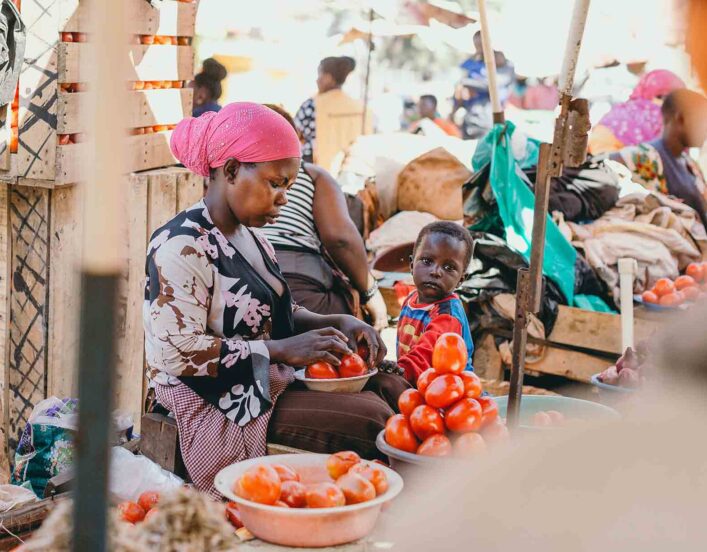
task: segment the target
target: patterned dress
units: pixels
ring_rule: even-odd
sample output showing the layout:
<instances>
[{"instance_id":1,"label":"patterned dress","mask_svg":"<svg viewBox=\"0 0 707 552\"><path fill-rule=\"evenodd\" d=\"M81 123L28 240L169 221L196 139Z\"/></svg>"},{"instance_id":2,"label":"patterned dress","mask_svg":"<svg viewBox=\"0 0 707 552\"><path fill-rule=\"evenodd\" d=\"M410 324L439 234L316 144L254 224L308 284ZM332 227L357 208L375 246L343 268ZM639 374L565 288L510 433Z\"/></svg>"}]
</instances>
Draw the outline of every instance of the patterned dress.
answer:
<instances>
[{"instance_id":1,"label":"patterned dress","mask_svg":"<svg viewBox=\"0 0 707 552\"><path fill-rule=\"evenodd\" d=\"M313 161L314 144L316 139L316 110L314 98L310 98L301 105L294 118L295 125L303 140L302 155L304 161L312 163Z\"/></svg>"},{"instance_id":2,"label":"patterned dress","mask_svg":"<svg viewBox=\"0 0 707 552\"><path fill-rule=\"evenodd\" d=\"M270 364L269 353L262 340L287 338L293 334L293 306L289 290L281 275L272 250L266 239L252 231L268 272L282 282L284 291L280 296L214 224L203 199L154 232L147 252L144 316L148 377L159 401L175 415L185 464L196 488L216 495L213 485L214 476L220 469L233 462L265 454L265 441L268 423L275 401L293 379L293 368Z\"/></svg>"}]
</instances>

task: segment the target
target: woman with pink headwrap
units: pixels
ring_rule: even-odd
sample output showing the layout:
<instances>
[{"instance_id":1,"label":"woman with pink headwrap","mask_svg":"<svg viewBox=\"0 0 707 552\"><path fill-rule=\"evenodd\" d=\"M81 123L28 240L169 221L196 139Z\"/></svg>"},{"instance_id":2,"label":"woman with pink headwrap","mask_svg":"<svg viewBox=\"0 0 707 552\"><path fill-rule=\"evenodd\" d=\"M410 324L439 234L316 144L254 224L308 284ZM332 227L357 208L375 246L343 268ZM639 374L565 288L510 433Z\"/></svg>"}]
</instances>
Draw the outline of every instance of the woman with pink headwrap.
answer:
<instances>
[{"instance_id":1,"label":"woman with pink headwrap","mask_svg":"<svg viewBox=\"0 0 707 552\"><path fill-rule=\"evenodd\" d=\"M198 489L218 496L212 483L219 470L233 462L266 454L266 440L323 453L352 448L365 457L378 457L374 439L393 411L398 392L407 388L402 378L385 374L372 378L366 390L358 394L319 393L288 386L293 382L293 366L305 366L321 360L338 366L340 357L364 342L370 351L368 362L372 366L384 359L385 346L373 328L351 316L321 316L295 306L269 243L256 229L274 221L287 201L286 192L294 182L300 165L300 143L294 130L283 117L263 105L237 102L215 112L182 121L173 132L171 143L173 154L192 172L211 178L206 196L153 233L148 249L144 317L151 394L158 404L176 417L182 455L190 478Z\"/></svg>"},{"instance_id":2,"label":"woman with pink headwrap","mask_svg":"<svg viewBox=\"0 0 707 552\"><path fill-rule=\"evenodd\" d=\"M592 130L589 141L589 152L594 155L617 151L625 147L651 141L659 137L662 131L662 124L661 105L664 98L673 90L685 88L684 82L676 75L668 70L659 69L651 71L642 76L627 102L614 105Z\"/></svg>"}]
</instances>

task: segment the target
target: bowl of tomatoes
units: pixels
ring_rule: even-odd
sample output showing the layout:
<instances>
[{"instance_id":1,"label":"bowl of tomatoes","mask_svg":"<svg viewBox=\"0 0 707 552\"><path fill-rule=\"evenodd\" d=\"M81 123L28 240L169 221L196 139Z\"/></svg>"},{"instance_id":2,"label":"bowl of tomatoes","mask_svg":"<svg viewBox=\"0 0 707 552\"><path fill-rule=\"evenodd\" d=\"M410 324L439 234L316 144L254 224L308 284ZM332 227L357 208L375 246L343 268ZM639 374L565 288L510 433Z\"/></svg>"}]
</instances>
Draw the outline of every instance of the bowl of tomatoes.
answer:
<instances>
[{"instance_id":1,"label":"bowl of tomatoes","mask_svg":"<svg viewBox=\"0 0 707 552\"><path fill-rule=\"evenodd\" d=\"M369 379L377 373L377 368L369 369L362 357L354 352L343 357L340 365L336 367L327 362L317 362L301 370L296 371L294 375L296 380L303 382L308 389L316 391L348 393L358 393L364 388Z\"/></svg>"},{"instance_id":2,"label":"bowl of tomatoes","mask_svg":"<svg viewBox=\"0 0 707 552\"><path fill-rule=\"evenodd\" d=\"M218 473L214 483L219 492L236 504L243 524L256 537L274 544L297 547L327 547L352 542L368 535L374 528L383 506L391 501L403 490L403 480L396 472L385 466L363 460L354 452L347 451L331 455L309 453L278 455L251 459L228 466Z\"/></svg>"},{"instance_id":3,"label":"bowl of tomatoes","mask_svg":"<svg viewBox=\"0 0 707 552\"><path fill-rule=\"evenodd\" d=\"M691 303L707 298L707 263L692 263L688 265L685 275L678 276L675 280L668 278L659 278L652 287L646 290L640 295L634 296L635 301L649 309L658 311L684 309Z\"/></svg>"},{"instance_id":4,"label":"bowl of tomatoes","mask_svg":"<svg viewBox=\"0 0 707 552\"><path fill-rule=\"evenodd\" d=\"M529 395L522 397L519 418L519 427L524 430L543 430L571 426L584 422L617 420L621 417L616 410L605 405L590 401L561 396ZM508 396L500 396L493 399L498 406L499 415L505 417L508 404Z\"/></svg>"}]
</instances>

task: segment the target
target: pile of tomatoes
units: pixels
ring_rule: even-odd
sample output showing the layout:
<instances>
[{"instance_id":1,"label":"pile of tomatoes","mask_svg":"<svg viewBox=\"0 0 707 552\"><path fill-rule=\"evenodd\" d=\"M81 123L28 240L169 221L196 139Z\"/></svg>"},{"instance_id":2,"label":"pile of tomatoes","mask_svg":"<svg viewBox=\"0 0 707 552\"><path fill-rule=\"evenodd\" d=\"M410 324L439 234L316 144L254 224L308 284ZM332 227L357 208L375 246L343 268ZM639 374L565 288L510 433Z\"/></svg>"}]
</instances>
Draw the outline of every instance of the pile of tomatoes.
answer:
<instances>
[{"instance_id":1,"label":"pile of tomatoes","mask_svg":"<svg viewBox=\"0 0 707 552\"><path fill-rule=\"evenodd\" d=\"M299 474L289 466L278 464L261 464L247 470L233 485L233 491L240 497L257 503L288 508L323 508L336 507L367 502L386 492L389 486L385 472L375 465L362 461L359 455L348 450L331 455L327 460L326 467L331 480L307 485L302 482ZM229 504L227 513L234 508ZM232 524L238 525L231 519Z\"/></svg>"},{"instance_id":2,"label":"pile of tomatoes","mask_svg":"<svg viewBox=\"0 0 707 552\"><path fill-rule=\"evenodd\" d=\"M468 354L464 341L458 334L448 333L440 336L433 350L432 366L419 376L416 389L409 389L401 394L398 404L401 413L391 417L386 424L385 441L394 448L419 455L440 457L452 455L469 456L485 451L487 442L506 441L509 434L504 423L500 420L496 403L489 397L482 396L483 391L481 381L473 372L465 371Z\"/></svg>"},{"instance_id":3,"label":"pile of tomatoes","mask_svg":"<svg viewBox=\"0 0 707 552\"><path fill-rule=\"evenodd\" d=\"M139 523L149 519L155 515L158 510L157 505L160 499L159 493L155 491L146 491L140 495L137 502L127 501L120 503L118 507L121 519L132 524Z\"/></svg>"},{"instance_id":4,"label":"pile of tomatoes","mask_svg":"<svg viewBox=\"0 0 707 552\"><path fill-rule=\"evenodd\" d=\"M323 361L317 362L306 367L305 372L305 377L311 379L334 379L355 377L364 375L368 372L368 368L363 358L364 355L352 353L343 357L339 366L335 368L332 364ZM364 352L360 347L359 353Z\"/></svg>"},{"instance_id":5,"label":"pile of tomatoes","mask_svg":"<svg viewBox=\"0 0 707 552\"><path fill-rule=\"evenodd\" d=\"M678 277L675 281L668 278L662 278L656 281L655 285L649 290L643 292L642 299L644 303L655 304L668 307L673 307L678 306L686 302L693 302L707 297L707 263L691 263L686 270L686 274Z\"/></svg>"}]
</instances>

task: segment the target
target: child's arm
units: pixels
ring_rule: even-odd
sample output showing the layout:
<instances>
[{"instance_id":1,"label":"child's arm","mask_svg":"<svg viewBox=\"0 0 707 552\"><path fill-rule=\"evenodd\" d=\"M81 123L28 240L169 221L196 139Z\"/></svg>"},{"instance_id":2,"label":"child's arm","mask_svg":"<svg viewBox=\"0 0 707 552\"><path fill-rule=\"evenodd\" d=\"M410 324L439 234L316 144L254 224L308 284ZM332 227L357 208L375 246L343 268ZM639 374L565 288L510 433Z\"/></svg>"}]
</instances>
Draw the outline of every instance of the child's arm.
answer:
<instances>
[{"instance_id":1,"label":"child's arm","mask_svg":"<svg viewBox=\"0 0 707 552\"><path fill-rule=\"evenodd\" d=\"M446 314L442 314L433 319L427 326L419 341L412 347L410 351L398 358L398 364L405 372L405 378L415 385L418 377L422 372L431 367L433 350L437 340L441 334L450 332L462 335L462 327L460 321L453 316Z\"/></svg>"}]
</instances>

